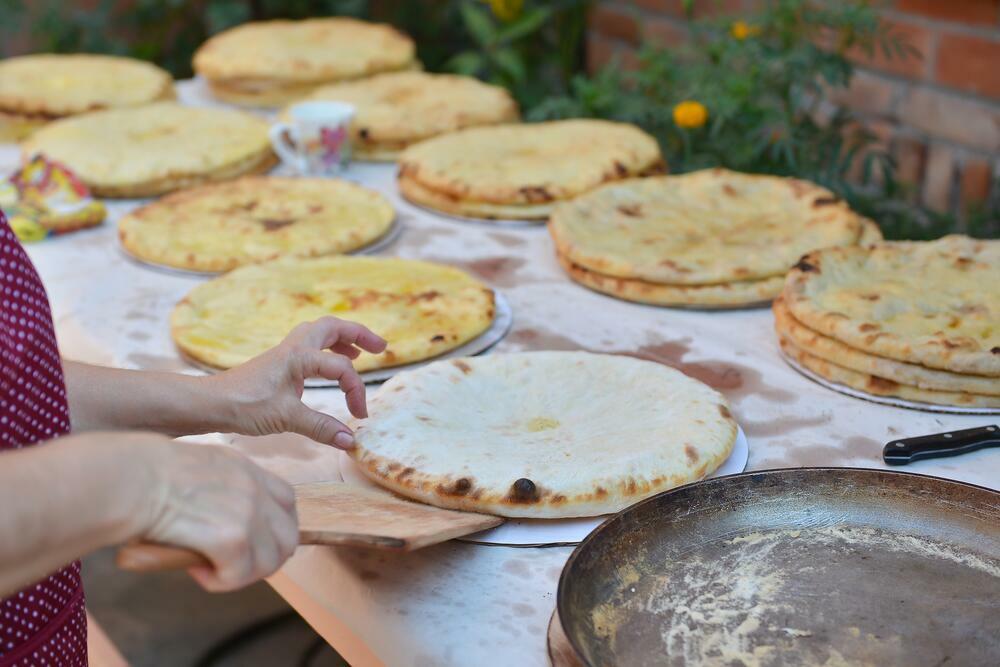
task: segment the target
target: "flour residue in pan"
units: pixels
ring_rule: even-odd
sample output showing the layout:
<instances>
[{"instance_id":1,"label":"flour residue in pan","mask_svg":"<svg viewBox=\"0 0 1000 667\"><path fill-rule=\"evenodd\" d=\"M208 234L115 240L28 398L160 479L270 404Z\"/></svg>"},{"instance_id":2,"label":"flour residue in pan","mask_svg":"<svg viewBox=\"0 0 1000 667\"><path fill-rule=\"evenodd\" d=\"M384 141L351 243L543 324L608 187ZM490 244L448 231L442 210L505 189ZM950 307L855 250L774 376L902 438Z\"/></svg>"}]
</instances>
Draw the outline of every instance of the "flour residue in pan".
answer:
<instances>
[{"instance_id":1,"label":"flour residue in pan","mask_svg":"<svg viewBox=\"0 0 1000 667\"><path fill-rule=\"evenodd\" d=\"M970 552L936 540L860 526L831 525L792 530L759 531L721 540L711 540L679 553L663 552L668 562L663 575L647 576L622 587L619 597L593 610L593 627L612 644L620 665L659 664L717 664L750 665L807 664L824 665L933 664L946 659L972 664L1000 647L987 630L1000 612L1000 559ZM949 619L946 628L936 615L960 602L963 616ZM921 626L934 632L916 632Z\"/></svg>"}]
</instances>

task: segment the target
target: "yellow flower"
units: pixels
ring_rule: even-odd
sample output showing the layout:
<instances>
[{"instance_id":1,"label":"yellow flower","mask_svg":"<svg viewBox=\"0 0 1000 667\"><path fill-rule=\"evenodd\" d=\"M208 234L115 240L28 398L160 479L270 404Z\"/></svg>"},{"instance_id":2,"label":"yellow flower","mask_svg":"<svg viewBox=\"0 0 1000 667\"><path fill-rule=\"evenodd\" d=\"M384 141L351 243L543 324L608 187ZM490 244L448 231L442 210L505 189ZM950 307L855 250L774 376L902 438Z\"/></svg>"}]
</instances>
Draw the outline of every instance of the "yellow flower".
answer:
<instances>
[{"instance_id":1,"label":"yellow flower","mask_svg":"<svg viewBox=\"0 0 1000 667\"><path fill-rule=\"evenodd\" d=\"M520 16L524 4L524 0L488 0L494 15L503 22L510 22Z\"/></svg>"},{"instance_id":2,"label":"yellow flower","mask_svg":"<svg viewBox=\"0 0 1000 667\"><path fill-rule=\"evenodd\" d=\"M677 104L673 110L673 120L678 127L689 129L701 127L707 122L708 116L708 111L706 107L698 101L690 100L686 100Z\"/></svg>"},{"instance_id":3,"label":"yellow flower","mask_svg":"<svg viewBox=\"0 0 1000 667\"><path fill-rule=\"evenodd\" d=\"M740 41L742 41L749 37L754 36L760 33L760 27L752 26L743 21L739 20L734 22L730 30L732 37Z\"/></svg>"}]
</instances>

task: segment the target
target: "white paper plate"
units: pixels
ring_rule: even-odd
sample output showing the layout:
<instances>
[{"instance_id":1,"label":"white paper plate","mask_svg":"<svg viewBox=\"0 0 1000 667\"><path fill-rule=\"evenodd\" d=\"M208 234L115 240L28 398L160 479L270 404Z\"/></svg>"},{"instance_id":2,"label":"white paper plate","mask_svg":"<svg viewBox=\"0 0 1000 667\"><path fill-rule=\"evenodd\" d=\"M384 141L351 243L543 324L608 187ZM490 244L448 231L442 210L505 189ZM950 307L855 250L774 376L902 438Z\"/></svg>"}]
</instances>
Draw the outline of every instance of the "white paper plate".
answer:
<instances>
[{"instance_id":1,"label":"white paper plate","mask_svg":"<svg viewBox=\"0 0 1000 667\"><path fill-rule=\"evenodd\" d=\"M439 360L479 355L487 351L503 339L512 326L513 320L512 310L505 296L494 288L494 321L487 330L475 338L461 346L431 358L408 364L359 373L361 378L365 384L384 382L399 372L414 369ZM305 380L305 388L334 388L339 386L337 381L318 378ZM210 374L220 373L220 369L207 365L181 352L182 358L188 363Z\"/></svg>"},{"instance_id":2,"label":"white paper plate","mask_svg":"<svg viewBox=\"0 0 1000 667\"><path fill-rule=\"evenodd\" d=\"M908 409L930 412L967 415L1000 415L1000 408L968 407L943 405L906 400L899 398L874 395L854 388L831 381L802 366L783 352L781 352L781 356L789 366L805 377L827 388L842 394L879 404Z\"/></svg>"},{"instance_id":3,"label":"white paper plate","mask_svg":"<svg viewBox=\"0 0 1000 667\"><path fill-rule=\"evenodd\" d=\"M119 240L118 247L122 254L129 260L140 265L159 271L175 275L206 277L216 277L226 272L201 271L176 267L155 263L137 256L124 247ZM367 245L347 253L347 255L364 255L377 253L391 245L399 238L403 227L398 218L393 220L391 226L384 234Z\"/></svg>"},{"instance_id":4,"label":"white paper plate","mask_svg":"<svg viewBox=\"0 0 1000 667\"><path fill-rule=\"evenodd\" d=\"M495 528L457 539L477 544L501 546L532 547L576 545L611 515L606 516L563 519L509 519L503 524ZM706 477L713 478L743 472L747 464L749 455L749 444L743 430L739 428L732 452L718 469ZM345 452L340 452L340 470L344 482L351 485L373 488L380 488L362 473L352 458Z\"/></svg>"}]
</instances>

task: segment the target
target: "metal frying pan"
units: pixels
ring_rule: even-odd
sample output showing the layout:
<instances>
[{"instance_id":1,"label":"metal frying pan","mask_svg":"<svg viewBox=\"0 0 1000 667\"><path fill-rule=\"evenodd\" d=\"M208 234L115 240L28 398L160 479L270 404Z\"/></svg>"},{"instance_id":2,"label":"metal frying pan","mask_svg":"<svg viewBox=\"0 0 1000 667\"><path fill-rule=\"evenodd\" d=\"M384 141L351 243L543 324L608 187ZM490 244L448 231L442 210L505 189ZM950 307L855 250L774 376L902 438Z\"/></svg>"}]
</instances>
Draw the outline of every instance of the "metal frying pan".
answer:
<instances>
[{"instance_id":1,"label":"metal frying pan","mask_svg":"<svg viewBox=\"0 0 1000 667\"><path fill-rule=\"evenodd\" d=\"M591 534L572 554L558 583L557 612L570 646L583 666L676 665L975 665L1000 664L1000 493L985 488L923 475L866 469L808 468L747 473L704 481L659 494L616 515Z\"/></svg>"}]
</instances>

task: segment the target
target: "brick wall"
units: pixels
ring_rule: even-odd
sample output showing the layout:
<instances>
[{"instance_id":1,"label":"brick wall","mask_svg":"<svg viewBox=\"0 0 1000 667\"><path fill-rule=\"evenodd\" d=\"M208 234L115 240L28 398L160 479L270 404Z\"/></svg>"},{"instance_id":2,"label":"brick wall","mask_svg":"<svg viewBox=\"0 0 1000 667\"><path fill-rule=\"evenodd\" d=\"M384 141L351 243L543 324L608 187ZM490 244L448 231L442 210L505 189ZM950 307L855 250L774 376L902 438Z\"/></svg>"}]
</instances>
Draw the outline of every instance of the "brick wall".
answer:
<instances>
[{"instance_id":1,"label":"brick wall","mask_svg":"<svg viewBox=\"0 0 1000 667\"><path fill-rule=\"evenodd\" d=\"M850 89L835 94L830 101L853 108L898 160L900 179L916 186L916 195L935 211L961 213L970 205L1000 198L1000 186L995 182L1000 174L1000 0L892 0L883 11L883 19L919 49L923 58L887 61L880 57L868 59L861 54L855 56L858 68ZM633 62L634 48L646 39L667 47L685 39L685 20L681 0L600 0L591 14L587 61L593 70L618 55L626 66ZM738 15L752 5L755 0L694 0L694 16L723 13Z\"/></svg>"}]
</instances>

